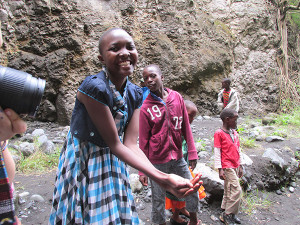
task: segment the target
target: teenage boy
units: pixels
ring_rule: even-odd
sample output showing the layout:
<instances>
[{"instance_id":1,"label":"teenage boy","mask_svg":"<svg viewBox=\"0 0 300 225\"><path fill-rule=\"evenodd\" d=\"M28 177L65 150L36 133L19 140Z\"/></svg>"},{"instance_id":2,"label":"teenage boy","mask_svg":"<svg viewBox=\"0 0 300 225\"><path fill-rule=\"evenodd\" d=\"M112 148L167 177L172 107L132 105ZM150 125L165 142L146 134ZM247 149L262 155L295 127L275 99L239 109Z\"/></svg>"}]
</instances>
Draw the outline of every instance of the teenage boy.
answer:
<instances>
[{"instance_id":1,"label":"teenage boy","mask_svg":"<svg viewBox=\"0 0 300 225\"><path fill-rule=\"evenodd\" d=\"M183 158L182 149L182 135L188 144L188 155L189 165L194 169L196 165L198 157L194 142L184 101L181 95L177 92L164 87L163 82L163 76L161 70L158 65L149 65L143 69L143 76L146 86L150 89L150 93L144 102L141 108L139 121L139 145L154 166L163 172L168 173L174 173L188 179L192 179L187 164ZM152 211L151 218L153 223L164 225L166 224L165 211L165 192L158 184L151 180L152 200ZM199 202L198 193L194 193L193 195L186 197L186 207L190 214L189 225L200 225L201 221L197 219L197 213L199 206ZM144 186L148 185L148 178L144 174L140 173L140 180Z\"/></svg>"},{"instance_id":2,"label":"teenage boy","mask_svg":"<svg viewBox=\"0 0 300 225\"><path fill-rule=\"evenodd\" d=\"M231 81L229 78L224 78L222 82L222 90L219 92L218 97L217 103L220 111L227 108L234 109L237 113L239 110L239 99L238 92L232 88L230 87Z\"/></svg>"}]
</instances>

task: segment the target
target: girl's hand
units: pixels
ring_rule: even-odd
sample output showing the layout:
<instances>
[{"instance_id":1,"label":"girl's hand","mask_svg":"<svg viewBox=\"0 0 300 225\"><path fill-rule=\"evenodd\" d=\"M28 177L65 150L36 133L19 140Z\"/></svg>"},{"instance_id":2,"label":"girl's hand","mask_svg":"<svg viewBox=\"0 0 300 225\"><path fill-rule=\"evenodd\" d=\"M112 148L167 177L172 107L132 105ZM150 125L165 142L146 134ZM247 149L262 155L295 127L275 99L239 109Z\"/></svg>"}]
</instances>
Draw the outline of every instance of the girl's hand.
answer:
<instances>
[{"instance_id":1,"label":"girl's hand","mask_svg":"<svg viewBox=\"0 0 300 225\"><path fill-rule=\"evenodd\" d=\"M167 182L163 184L161 183L159 183L162 187L170 192L179 198L182 198L192 194L198 191L203 182L201 181L200 180L201 174L199 173L194 178L190 180L186 179L174 174L169 174L168 177Z\"/></svg>"}]
</instances>

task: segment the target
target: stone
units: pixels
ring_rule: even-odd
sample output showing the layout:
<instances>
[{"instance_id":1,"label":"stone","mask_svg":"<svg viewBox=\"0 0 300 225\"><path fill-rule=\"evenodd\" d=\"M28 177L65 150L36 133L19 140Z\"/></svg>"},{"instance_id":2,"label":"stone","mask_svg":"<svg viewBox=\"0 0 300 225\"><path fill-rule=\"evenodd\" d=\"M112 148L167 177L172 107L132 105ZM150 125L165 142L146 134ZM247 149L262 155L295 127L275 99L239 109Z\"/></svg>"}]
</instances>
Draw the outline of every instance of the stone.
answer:
<instances>
[{"instance_id":1,"label":"stone","mask_svg":"<svg viewBox=\"0 0 300 225\"><path fill-rule=\"evenodd\" d=\"M39 136L37 140L39 146L43 145L44 143L48 141L48 137L44 134L44 135Z\"/></svg>"},{"instance_id":2,"label":"stone","mask_svg":"<svg viewBox=\"0 0 300 225\"><path fill-rule=\"evenodd\" d=\"M282 141L286 140L282 137L278 136L270 136L266 137L265 141L268 142Z\"/></svg>"},{"instance_id":3,"label":"stone","mask_svg":"<svg viewBox=\"0 0 300 225\"><path fill-rule=\"evenodd\" d=\"M291 186L287 189L292 193L294 193L295 189L295 188Z\"/></svg>"},{"instance_id":4,"label":"stone","mask_svg":"<svg viewBox=\"0 0 300 225\"><path fill-rule=\"evenodd\" d=\"M210 217L212 221L216 221L215 222L219 220L219 218L212 214Z\"/></svg>"},{"instance_id":5,"label":"stone","mask_svg":"<svg viewBox=\"0 0 300 225\"><path fill-rule=\"evenodd\" d=\"M40 145L40 150L45 153L48 154L53 154L55 150L55 146L53 142L49 140L45 141L47 142L42 143L41 147Z\"/></svg>"},{"instance_id":6,"label":"stone","mask_svg":"<svg viewBox=\"0 0 300 225\"><path fill-rule=\"evenodd\" d=\"M30 143L34 142L34 136L32 134L26 133L23 137L22 136L20 140L24 142L32 142Z\"/></svg>"},{"instance_id":7,"label":"stone","mask_svg":"<svg viewBox=\"0 0 300 225\"><path fill-rule=\"evenodd\" d=\"M143 210L147 207L146 206L141 200L136 206L137 209L139 210Z\"/></svg>"},{"instance_id":8,"label":"stone","mask_svg":"<svg viewBox=\"0 0 300 225\"><path fill-rule=\"evenodd\" d=\"M129 179L130 185L133 193L137 193L141 191L143 187L142 183L139 180L139 175L137 174L132 173L134 174L130 174Z\"/></svg>"},{"instance_id":9,"label":"stone","mask_svg":"<svg viewBox=\"0 0 300 225\"><path fill-rule=\"evenodd\" d=\"M255 140L260 142L264 140L265 139L261 136L257 136L255 139Z\"/></svg>"},{"instance_id":10,"label":"stone","mask_svg":"<svg viewBox=\"0 0 300 225\"><path fill-rule=\"evenodd\" d=\"M264 188L264 183L262 181L258 181L257 183L256 181L256 186L258 190L263 190Z\"/></svg>"},{"instance_id":11,"label":"stone","mask_svg":"<svg viewBox=\"0 0 300 225\"><path fill-rule=\"evenodd\" d=\"M205 151L210 152L211 153L213 149L212 146L208 145L205 146Z\"/></svg>"},{"instance_id":12,"label":"stone","mask_svg":"<svg viewBox=\"0 0 300 225\"><path fill-rule=\"evenodd\" d=\"M219 174L217 171L213 170L209 167L204 164L206 163L200 163L198 162L194 171L195 174L199 172L201 172L202 175L201 180L203 181L203 185L205 188L205 192L208 193L206 192L210 193L212 198L217 199L222 199L223 192L224 188L224 181L219 178Z\"/></svg>"},{"instance_id":13,"label":"stone","mask_svg":"<svg viewBox=\"0 0 300 225\"><path fill-rule=\"evenodd\" d=\"M292 182L290 183L291 187L296 188L297 187L297 183L296 182Z\"/></svg>"},{"instance_id":14,"label":"stone","mask_svg":"<svg viewBox=\"0 0 300 225\"><path fill-rule=\"evenodd\" d=\"M28 196L29 196L30 193L26 191L21 193L20 192L19 197L24 198Z\"/></svg>"},{"instance_id":15,"label":"stone","mask_svg":"<svg viewBox=\"0 0 300 225\"><path fill-rule=\"evenodd\" d=\"M35 137L39 137L45 134L45 131L42 129L36 129L32 132L32 136Z\"/></svg>"},{"instance_id":16,"label":"stone","mask_svg":"<svg viewBox=\"0 0 300 225\"><path fill-rule=\"evenodd\" d=\"M44 202L45 201L43 197L41 195L35 194L31 196L30 199L32 201L40 202Z\"/></svg>"},{"instance_id":17,"label":"stone","mask_svg":"<svg viewBox=\"0 0 300 225\"><path fill-rule=\"evenodd\" d=\"M244 153L242 151L241 153L241 163L244 165L251 166L253 163L252 159Z\"/></svg>"},{"instance_id":18,"label":"stone","mask_svg":"<svg viewBox=\"0 0 300 225\"><path fill-rule=\"evenodd\" d=\"M200 115L198 116L197 116L195 120L202 121L204 118Z\"/></svg>"},{"instance_id":19,"label":"stone","mask_svg":"<svg viewBox=\"0 0 300 225\"><path fill-rule=\"evenodd\" d=\"M271 148L267 148L265 152L263 153L262 157L269 158L273 164L280 166L282 168L284 163L285 163L283 158L279 156L275 150Z\"/></svg>"},{"instance_id":20,"label":"stone","mask_svg":"<svg viewBox=\"0 0 300 225\"><path fill-rule=\"evenodd\" d=\"M198 153L198 155L200 159L204 159L210 157L210 154L206 151L202 151Z\"/></svg>"},{"instance_id":21,"label":"stone","mask_svg":"<svg viewBox=\"0 0 300 225\"><path fill-rule=\"evenodd\" d=\"M33 143L23 142L19 145L19 149L21 152L25 157L28 156L29 156L35 152L35 147Z\"/></svg>"},{"instance_id":22,"label":"stone","mask_svg":"<svg viewBox=\"0 0 300 225\"><path fill-rule=\"evenodd\" d=\"M255 138L259 136L259 132L257 131L253 131L249 133L249 137L251 138Z\"/></svg>"},{"instance_id":23,"label":"stone","mask_svg":"<svg viewBox=\"0 0 300 225\"><path fill-rule=\"evenodd\" d=\"M262 119L262 124L267 125L274 123L275 123L275 118L267 116Z\"/></svg>"}]
</instances>

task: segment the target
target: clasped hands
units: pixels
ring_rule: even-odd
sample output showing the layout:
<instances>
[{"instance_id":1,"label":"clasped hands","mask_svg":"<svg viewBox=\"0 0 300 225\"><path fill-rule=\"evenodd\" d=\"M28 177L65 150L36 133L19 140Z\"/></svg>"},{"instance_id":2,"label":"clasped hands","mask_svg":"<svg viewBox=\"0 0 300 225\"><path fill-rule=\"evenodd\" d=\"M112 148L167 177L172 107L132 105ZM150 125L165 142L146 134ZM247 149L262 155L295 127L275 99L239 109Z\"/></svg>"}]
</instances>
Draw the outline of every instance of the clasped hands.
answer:
<instances>
[{"instance_id":1,"label":"clasped hands","mask_svg":"<svg viewBox=\"0 0 300 225\"><path fill-rule=\"evenodd\" d=\"M160 181L162 180L156 181L161 187L175 195L176 197L181 198L185 197L194 193L198 191L203 182L199 179L202 177L201 173L197 173L193 179L189 180L174 174L167 174L168 178L167 176L166 182ZM140 175L139 178L140 182L145 186L149 185L148 184L148 177L144 175Z\"/></svg>"}]
</instances>

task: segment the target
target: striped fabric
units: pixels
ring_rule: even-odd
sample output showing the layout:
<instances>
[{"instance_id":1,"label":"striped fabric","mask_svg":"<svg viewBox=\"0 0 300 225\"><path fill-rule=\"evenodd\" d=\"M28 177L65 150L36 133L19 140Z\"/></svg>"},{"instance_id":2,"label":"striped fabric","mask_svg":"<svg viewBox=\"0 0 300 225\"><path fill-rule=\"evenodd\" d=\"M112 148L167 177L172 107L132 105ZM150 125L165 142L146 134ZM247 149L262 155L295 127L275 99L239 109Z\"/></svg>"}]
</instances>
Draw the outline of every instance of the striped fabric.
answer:
<instances>
[{"instance_id":1,"label":"striped fabric","mask_svg":"<svg viewBox=\"0 0 300 225\"><path fill-rule=\"evenodd\" d=\"M230 90L228 91L224 90L223 93L223 99L224 109L228 104L229 100Z\"/></svg>"},{"instance_id":2,"label":"striped fabric","mask_svg":"<svg viewBox=\"0 0 300 225\"><path fill-rule=\"evenodd\" d=\"M100 147L92 143L86 141L82 141L75 137L69 132L67 138L67 144L62 150L59 161L53 197L53 204L49 220L49 224L64 224L115 225L126 224L138 225L139 221L129 182L129 172L126 164L113 155L108 147ZM110 87L114 96L114 111L112 112L120 138L121 139L128 115L127 110L126 95L127 91L125 87L123 98L115 89L114 85L110 82Z\"/></svg>"},{"instance_id":3,"label":"striped fabric","mask_svg":"<svg viewBox=\"0 0 300 225\"><path fill-rule=\"evenodd\" d=\"M139 221L129 183L129 174L126 164L120 160L110 152L109 148L101 148L89 142L81 142L69 132L67 142L67 147L62 152L60 157L53 199L53 207L50 215L49 224L93 224L97 225L120 224L139 224Z\"/></svg>"},{"instance_id":4,"label":"striped fabric","mask_svg":"<svg viewBox=\"0 0 300 225\"><path fill-rule=\"evenodd\" d=\"M15 223L14 214L13 193L11 187L10 187L6 169L5 166L2 151L6 149L7 143L8 142L2 142L1 144L0 157L0 225L17 224Z\"/></svg>"},{"instance_id":5,"label":"striped fabric","mask_svg":"<svg viewBox=\"0 0 300 225\"><path fill-rule=\"evenodd\" d=\"M122 136L128 117L128 109L127 102L123 100L126 99L127 99L127 86L125 86L123 98L120 93L120 92L116 90L115 86L109 79L109 85L111 90L113 94L114 102L114 110L113 115L116 125L117 129L118 127L118 132L119 136Z\"/></svg>"}]
</instances>

